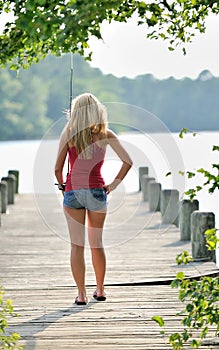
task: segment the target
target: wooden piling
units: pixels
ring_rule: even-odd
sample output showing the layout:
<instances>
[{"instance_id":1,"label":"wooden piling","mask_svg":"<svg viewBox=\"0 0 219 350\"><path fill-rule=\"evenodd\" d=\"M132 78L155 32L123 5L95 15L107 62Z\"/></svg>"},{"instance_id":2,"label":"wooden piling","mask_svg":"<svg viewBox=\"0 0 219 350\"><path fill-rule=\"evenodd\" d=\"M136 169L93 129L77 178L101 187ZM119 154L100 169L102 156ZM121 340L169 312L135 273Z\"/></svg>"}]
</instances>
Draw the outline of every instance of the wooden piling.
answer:
<instances>
[{"instance_id":1,"label":"wooden piling","mask_svg":"<svg viewBox=\"0 0 219 350\"><path fill-rule=\"evenodd\" d=\"M178 227L179 206L179 191L174 189L165 189L161 191L161 209L162 223L165 224L174 224Z\"/></svg>"},{"instance_id":2,"label":"wooden piling","mask_svg":"<svg viewBox=\"0 0 219 350\"><path fill-rule=\"evenodd\" d=\"M211 251L207 249L206 242L205 231L210 229L215 228L215 216L213 212L206 212L194 211L191 215L191 235L192 251L192 255L193 259L208 259L216 261L215 260L215 251Z\"/></svg>"},{"instance_id":3,"label":"wooden piling","mask_svg":"<svg viewBox=\"0 0 219 350\"><path fill-rule=\"evenodd\" d=\"M199 204L198 200L194 200L192 201L188 199L186 199L181 202L179 217L180 236L180 240L183 241L187 240L191 240L191 214L195 211L199 209Z\"/></svg>"},{"instance_id":4,"label":"wooden piling","mask_svg":"<svg viewBox=\"0 0 219 350\"><path fill-rule=\"evenodd\" d=\"M160 198L161 188L161 184L154 181L149 181L148 185L148 189L149 207L149 211L152 212L160 211Z\"/></svg>"},{"instance_id":5,"label":"wooden piling","mask_svg":"<svg viewBox=\"0 0 219 350\"><path fill-rule=\"evenodd\" d=\"M14 204L15 185L15 177L14 175L10 175L6 177L4 177L0 180L5 181L6 181L8 186L7 185L8 190L7 192L8 196L8 200L7 204Z\"/></svg>"},{"instance_id":6,"label":"wooden piling","mask_svg":"<svg viewBox=\"0 0 219 350\"><path fill-rule=\"evenodd\" d=\"M1 201L1 213L6 213L7 210L8 196L7 182L5 181L1 181L0 184Z\"/></svg>"},{"instance_id":7,"label":"wooden piling","mask_svg":"<svg viewBox=\"0 0 219 350\"><path fill-rule=\"evenodd\" d=\"M15 181L16 179L15 184L15 193L18 194L19 192L19 171L17 170L9 170L8 173L8 175L14 175L15 177Z\"/></svg>"},{"instance_id":8,"label":"wooden piling","mask_svg":"<svg viewBox=\"0 0 219 350\"><path fill-rule=\"evenodd\" d=\"M151 177L147 175L143 175L142 178L141 182L142 190L142 195L143 201L148 201L148 185L149 181L155 181L155 178L153 177Z\"/></svg>"},{"instance_id":9,"label":"wooden piling","mask_svg":"<svg viewBox=\"0 0 219 350\"><path fill-rule=\"evenodd\" d=\"M142 189L142 185L141 183L143 174L144 175L148 175L149 171L148 167L144 166L145 167L139 167L139 191L143 190Z\"/></svg>"}]
</instances>

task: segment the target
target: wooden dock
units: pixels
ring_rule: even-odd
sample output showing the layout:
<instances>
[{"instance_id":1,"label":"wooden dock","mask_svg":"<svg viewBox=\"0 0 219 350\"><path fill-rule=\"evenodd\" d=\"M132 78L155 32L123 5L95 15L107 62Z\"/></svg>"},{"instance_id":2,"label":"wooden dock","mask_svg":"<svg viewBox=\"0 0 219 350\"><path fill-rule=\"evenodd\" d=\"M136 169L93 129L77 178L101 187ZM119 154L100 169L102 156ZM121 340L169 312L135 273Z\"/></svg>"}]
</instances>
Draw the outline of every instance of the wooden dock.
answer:
<instances>
[{"instance_id":1,"label":"wooden dock","mask_svg":"<svg viewBox=\"0 0 219 350\"><path fill-rule=\"evenodd\" d=\"M183 308L177 297L178 291L170 287L170 282L176 275L178 271L183 271L188 277L217 273L218 270L213 262L198 262L179 267L176 265L175 258L178 253L184 250L191 251L191 243L187 241L181 242L179 230L175 225L161 225L160 213L149 213L147 202L142 202L140 193L125 194L114 193L109 203L109 213L104 234L105 240L107 260L106 290L107 296L106 302L97 302L91 297L96 285L92 268L89 248L86 249L87 273L86 277L89 302L86 306L75 306L74 301L77 292L71 274L69 263L69 252L70 248L66 225L62 210L61 201L58 195L16 195L15 205L10 205L7 214L2 215L2 225L0 229L0 279L5 291L5 297L13 299L13 304L19 317L10 319L10 330L21 334L21 342L27 350L66 350L76 349L80 350L115 349L133 350L138 349L147 350L170 349L167 338L160 335L160 329L151 318L156 315L163 316L167 333L173 333L182 328L179 317L175 313ZM209 338L200 349L219 349L219 343Z\"/></svg>"}]
</instances>

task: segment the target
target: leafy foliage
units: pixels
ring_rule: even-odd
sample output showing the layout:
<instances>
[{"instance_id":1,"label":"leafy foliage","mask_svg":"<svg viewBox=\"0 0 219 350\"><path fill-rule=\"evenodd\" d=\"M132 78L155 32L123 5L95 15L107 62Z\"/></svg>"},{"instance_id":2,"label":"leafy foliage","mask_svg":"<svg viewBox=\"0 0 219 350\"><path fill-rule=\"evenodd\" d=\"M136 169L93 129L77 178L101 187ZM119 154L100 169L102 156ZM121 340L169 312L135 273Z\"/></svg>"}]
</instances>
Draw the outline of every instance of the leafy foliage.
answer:
<instances>
[{"instance_id":1,"label":"leafy foliage","mask_svg":"<svg viewBox=\"0 0 219 350\"><path fill-rule=\"evenodd\" d=\"M183 344L193 337L193 330L198 330L200 339L204 339L208 334L209 326L215 325L215 336L219 336L219 310L218 306L219 296L219 278L203 277L199 281L193 280L188 280L184 278L177 278L172 284L172 288L179 288L179 300L184 303L186 300L186 305L182 312L185 316L183 317L182 322L183 326L185 327L183 333L178 335L177 339ZM202 343L196 339L193 339L191 345L192 348L196 343L196 348Z\"/></svg>"},{"instance_id":2,"label":"leafy foliage","mask_svg":"<svg viewBox=\"0 0 219 350\"><path fill-rule=\"evenodd\" d=\"M16 350L20 350L24 347L20 346L17 346L17 342L20 338L20 334L14 333L10 335L7 334L8 320L7 321L8 316L11 316L16 317L17 315L14 311L13 304L12 306L12 302L10 299L4 300L4 292L1 286L0 287L0 349Z\"/></svg>"},{"instance_id":3,"label":"leafy foliage","mask_svg":"<svg viewBox=\"0 0 219 350\"><path fill-rule=\"evenodd\" d=\"M215 336L219 338L219 308L218 304L219 300L219 278L206 277L202 277L198 280L186 279L183 272L179 272L177 275L175 280L171 283L172 288L179 288L179 299L185 306L176 316L183 316L181 322L183 326L182 332L175 332L168 335L169 343L172 349L179 350L189 346L192 348L198 348L201 344L201 340L207 337L210 327L214 325L215 331ZM160 333L164 336L166 334L165 327L165 322L163 318L159 316L151 317L162 329ZM186 256L188 252L184 252Z\"/></svg>"},{"instance_id":4,"label":"leafy foliage","mask_svg":"<svg viewBox=\"0 0 219 350\"><path fill-rule=\"evenodd\" d=\"M182 138L183 138L185 133L186 135L189 131L188 128L182 128L182 129L179 134L179 137ZM196 132L193 132L192 135L195 136L196 136Z\"/></svg>"},{"instance_id":5,"label":"leafy foliage","mask_svg":"<svg viewBox=\"0 0 219 350\"><path fill-rule=\"evenodd\" d=\"M175 1L159 0L149 2L134 0L100 0L96 1L84 0L37 0L33 2L32 0L21 0L11 1L0 0L0 14L3 12L12 12L14 15L14 19L7 23L3 32L0 36L0 63L5 65L10 62L12 68L16 69L20 66L27 67L43 58L49 53L60 55L71 51L76 52L84 56L89 46L89 37L94 36L101 40L101 24L105 21L111 22L112 20L122 22L126 22L133 14L137 15L137 25L146 25L147 31L147 36L152 39L157 39L168 40L170 50L181 43L189 43L197 30L202 33L205 31L205 18L211 13L219 14L219 6L218 1L196 0L179 0ZM87 54L88 60L91 56L91 52Z\"/></svg>"},{"instance_id":6,"label":"leafy foliage","mask_svg":"<svg viewBox=\"0 0 219 350\"><path fill-rule=\"evenodd\" d=\"M199 169L198 168L197 173L201 173L204 177L205 178L205 182L201 185L203 186L196 186L196 188L189 189L189 190L184 193L189 196L190 200L192 200L196 197L197 193L198 192L202 190L205 186L209 186L208 191L211 195L216 189L219 190L219 164L212 164L212 169L216 169L215 174L214 174L209 171L202 168ZM193 173L187 172L188 176L188 178L195 176L195 173ZM215 151L219 151L219 146L213 146L212 150Z\"/></svg>"},{"instance_id":7,"label":"leafy foliage","mask_svg":"<svg viewBox=\"0 0 219 350\"><path fill-rule=\"evenodd\" d=\"M206 231L205 233L206 237L206 243L209 251L210 250L215 250L217 246L217 245L219 242L219 237L217 237L217 231L219 231L215 228L207 230Z\"/></svg>"},{"instance_id":8,"label":"leafy foliage","mask_svg":"<svg viewBox=\"0 0 219 350\"><path fill-rule=\"evenodd\" d=\"M187 264L193 260L192 258L187 251L183 251L182 253L177 254L176 261L178 265L183 264Z\"/></svg>"}]
</instances>

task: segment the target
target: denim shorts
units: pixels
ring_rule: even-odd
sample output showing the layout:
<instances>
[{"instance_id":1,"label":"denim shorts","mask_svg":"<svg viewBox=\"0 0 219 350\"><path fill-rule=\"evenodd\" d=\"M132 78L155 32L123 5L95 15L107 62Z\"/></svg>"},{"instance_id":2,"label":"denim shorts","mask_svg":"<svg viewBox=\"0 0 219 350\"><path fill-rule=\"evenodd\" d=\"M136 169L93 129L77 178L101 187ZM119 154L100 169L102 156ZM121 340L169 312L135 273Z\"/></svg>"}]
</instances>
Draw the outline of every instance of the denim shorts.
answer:
<instances>
[{"instance_id":1,"label":"denim shorts","mask_svg":"<svg viewBox=\"0 0 219 350\"><path fill-rule=\"evenodd\" d=\"M69 208L76 209L87 209L90 211L98 211L103 209L106 208L107 204L107 195L105 189L101 188L91 188L89 189L84 189L72 190L64 193L64 196L63 205Z\"/></svg>"}]
</instances>

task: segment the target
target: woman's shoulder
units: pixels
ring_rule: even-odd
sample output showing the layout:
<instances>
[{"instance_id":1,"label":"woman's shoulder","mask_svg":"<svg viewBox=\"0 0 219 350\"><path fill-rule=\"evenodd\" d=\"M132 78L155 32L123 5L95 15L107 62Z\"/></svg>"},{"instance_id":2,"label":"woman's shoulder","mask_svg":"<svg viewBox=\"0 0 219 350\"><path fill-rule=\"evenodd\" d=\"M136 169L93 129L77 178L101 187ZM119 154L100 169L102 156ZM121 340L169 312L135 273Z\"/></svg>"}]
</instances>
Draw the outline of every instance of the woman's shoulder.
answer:
<instances>
[{"instance_id":1,"label":"woman's shoulder","mask_svg":"<svg viewBox=\"0 0 219 350\"><path fill-rule=\"evenodd\" d=\"M117 138L116 134L110 129L107 129L107 139L113 138Z\"/></svg>"},{"instance_id":2,"label":"woman's shoulder","mask_svg":"<svg viewBox=\"0 0 219 350\"><path fill-rule=\"evenodd\" d=\"M68 138L66 128L64 128L61 133L60 136L59 142L62 148L67 147L68 145Z\"/></svg>"},{"instance_id":3,"label":"woman's shoulder","mask_svg":"<svg viewBox=\"0 0 219 350\"><path fill-rule=\"evenodd\" d=\"M107 143L106 144L108 143L110 139L115 138L116 138L116 134L110 129L108 129L107 128L106 133L102 134L94 134L92 137L93 141L96 142L100 141L103 142L103 141Z\"/></svg>"}]
</instances>

